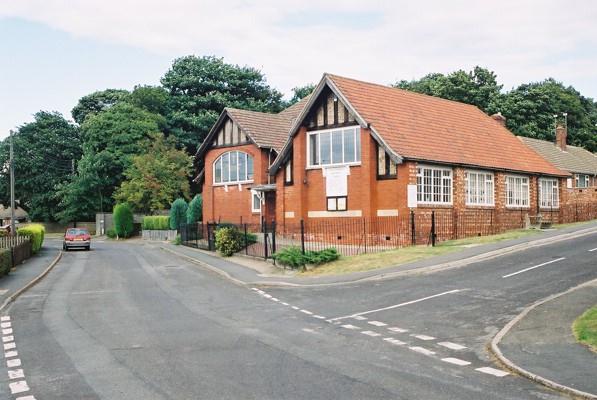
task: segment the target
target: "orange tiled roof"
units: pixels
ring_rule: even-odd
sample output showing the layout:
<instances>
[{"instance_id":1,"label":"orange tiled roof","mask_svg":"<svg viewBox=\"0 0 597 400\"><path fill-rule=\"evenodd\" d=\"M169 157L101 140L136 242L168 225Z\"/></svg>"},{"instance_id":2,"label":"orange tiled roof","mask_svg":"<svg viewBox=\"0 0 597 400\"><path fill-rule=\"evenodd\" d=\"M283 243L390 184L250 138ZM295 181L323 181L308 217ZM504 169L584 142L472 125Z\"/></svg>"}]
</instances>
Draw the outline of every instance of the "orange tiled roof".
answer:
<instances>
[{"instance_id":1,"label":"orange tiled roof","mask_svg":"<svg viewBox=\"0 0 597 400\"><path fill-rule=\"evenodd\" d=\"M497 169L564 176L569 174L552 165L537 153L523 144L508 130L475 106L390 87L327 74L328 78L346 98L355 111L377 132L391 149L404 158L454 164L458 164Z\"/></svg>"}]
</instances>

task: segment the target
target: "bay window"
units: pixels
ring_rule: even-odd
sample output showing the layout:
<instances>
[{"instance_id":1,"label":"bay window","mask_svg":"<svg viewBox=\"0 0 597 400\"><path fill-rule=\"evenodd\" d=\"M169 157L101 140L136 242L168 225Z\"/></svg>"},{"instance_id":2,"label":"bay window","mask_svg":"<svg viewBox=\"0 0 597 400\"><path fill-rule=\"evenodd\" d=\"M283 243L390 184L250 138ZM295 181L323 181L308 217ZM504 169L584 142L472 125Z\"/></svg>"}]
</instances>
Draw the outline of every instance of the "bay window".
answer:
<instances>
[{"instance_id":1,"label":"bay window","mask_svg":"<svg viewBox=\"0 0 597 400\"><path fill-rule=\"evenodd\" d=\"M231 184L249 182L253 181L253 157L246 153L238 151L231 151L223 154L217 158L213 165L213 180L214 184Z\"/></svg>"},{"instance_id":2,"label":"bay window","mask_svg":"<svg viewBox=\"0 0 597 400\"><path fill-rule=\"evenodd\" d=\"M469 171L465 171L465 204L469 205L494 206L494 177L493 173L487 172L467 170Z\"/></svg>"},{"instance_id":3,"label":"bay window","mask_svg":"<svg viewBox=\"0 0 597 400\"><path fill-rule=\"evenodd\" d=\"M452 205L452 170L448 168L425 166L417 166L417 202L421 204L437 204Z\"/></svg>"},{"instance_id":4,"label":"bay window","mask_svg":"<svg viewBox=\"0 0 597 400\"><path fill-rule=\"evenodd\" d=\"M558 179L539 178L539 188L540 208L559 208L559 196Z\"/></svg>"},{"instance_id":5,"label":"bay window","mask_svg":"<svg viewBox=\"0 0 597 400\"><path fill-rule=\"evenodd\" d=\"M529 178L520 176L506 176L506 207L529 207Z\"/></svg>"},{"instance_id":6,"label":"bay window","mask_svg":"<svg viewBox=\"0 0 597 400\"><path fill-rule=\"evenodd\" d=\"M308 132L308 167L314 167L332 165L337 165L357 163L361 161L360 146L360 127L351 127L347 128Z\"/></svg>"}]
</instances>

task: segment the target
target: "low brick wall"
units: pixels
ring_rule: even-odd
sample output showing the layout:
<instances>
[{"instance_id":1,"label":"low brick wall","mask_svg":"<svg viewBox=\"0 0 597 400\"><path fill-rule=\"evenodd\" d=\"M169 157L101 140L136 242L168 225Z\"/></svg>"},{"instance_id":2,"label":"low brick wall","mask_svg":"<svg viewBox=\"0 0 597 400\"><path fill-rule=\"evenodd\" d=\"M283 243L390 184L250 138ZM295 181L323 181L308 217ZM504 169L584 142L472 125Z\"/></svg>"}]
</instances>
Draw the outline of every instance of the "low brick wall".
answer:
<instances>
[{"instance_id":1,"label":"low brick wall","mask_svg":"<svg viewBox=\"0 0 597 400\"><path fill-rule=\"evenodd\" d=\"M170 241L175 240L177 234L177 230L142 230L142 237L144 240L161 241Z\"/></svg>"}]
</instances>

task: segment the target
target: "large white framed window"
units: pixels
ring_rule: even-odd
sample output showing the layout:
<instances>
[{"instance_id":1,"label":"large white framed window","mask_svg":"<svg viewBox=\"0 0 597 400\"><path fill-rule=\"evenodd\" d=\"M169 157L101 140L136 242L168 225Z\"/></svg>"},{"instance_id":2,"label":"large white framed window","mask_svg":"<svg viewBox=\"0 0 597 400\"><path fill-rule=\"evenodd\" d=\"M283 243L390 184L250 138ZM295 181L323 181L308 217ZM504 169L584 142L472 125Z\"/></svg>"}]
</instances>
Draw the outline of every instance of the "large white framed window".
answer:
<instances>
[{"instance_id":1,"label":"large white framed window","mask_svg":"<svg viewBox=\"0 0 597 400\"><path fill-rule=\"evenodd\" d=\"M450 168L426 166L417 166L417 202L420 204L437 204L452 205L452 169Z\"/></svg>"},{"instance_id":2,"label":"large white framed window","mask_svg":"<svg viewBox=\"0 0 597 400\"><path fill-rule=\"evenodd\" d=\"M583 174L576 174L575 177L576 188L585 188L589 187L589 175Z\"/></svg>"},{"instance_id":3,"label":"large white framed window","mask_svg":"<svg viewBox=\"0 0 597 400\"><path fill-rule=\"evenodd\" d=\"M559 188L557 179L549 178L539 178L539 190L540 208L559 208Z\"/></svg>"},{"instance_id":4,"label":"large white framed window","mask_svg":"<svg viewBox=\"0 0 597 400\"><path fill-rule=\"evenodd\" d=\"M524 176L506 176L506 207L529 207L529 178Z\"/></svg>"},{"instance_id":5,"label":"large white framed window","mask_svg":"<svg viewBox=\"0 0 597 400\"><path fill-rule=\"evenodd\" d=\"M494 206L494 173L489 172L470 170L465 170L465 205Z\"/></svg>"},{"instance_id":6,"label":"large white framed window","mask_svg":"<svg viewBox=\"0 0 597 400\"><path fill-rule=\"evenodd\" d=\"M230 151L219 156L213 164L213 180L214 184L227 184L248 183L253 182L253 157L246 153L239 151Z\"/></svg>"},{"instance_id":7,"label":"large white framed window","mask_svg":"<svg viewBox=\"0 0 597 400\"><path fill-rule=\"evenodd\" d=\"M360 126L351 126L351 127L339 129L331 129L308 132L307 158L308 162L307 166L311 168L315 168L323 166L334 165L359 164L361 160Z\"/></svg>"}]
</instances>

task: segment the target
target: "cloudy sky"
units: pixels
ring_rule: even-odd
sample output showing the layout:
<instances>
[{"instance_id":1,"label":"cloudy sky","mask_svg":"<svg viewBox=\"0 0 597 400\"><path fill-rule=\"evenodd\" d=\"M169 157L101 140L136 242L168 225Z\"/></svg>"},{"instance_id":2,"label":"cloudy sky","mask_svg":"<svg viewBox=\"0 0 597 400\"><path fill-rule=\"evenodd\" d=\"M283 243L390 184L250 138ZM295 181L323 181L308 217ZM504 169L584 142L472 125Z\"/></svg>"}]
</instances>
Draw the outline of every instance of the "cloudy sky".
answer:
<instances>
[{"instance_id":1,"label":"cloudy sky","mask_svg":"<svg viewBox=\"0 0 597 400\"><path fill-rule=\"evenodd\" d=\"M465 1L421 0L417 1L227 0L210 1L188 0L0 0L0 138L8 135L9 130L31 119L37 110L57 110L70 118L70 111L80 97L93 91L108 88L131 88L136 84L157 84L175 57L189 54L222 56L227 62L257 67L265 73L270 84L288 95L292 87L318 81L324 71L380 83L417 78L431 72L447 72L481 65L495 71L506 90L521 83L553 77L575 87L586 96L597 98L597 1L579 1Z\"/></svg>"}]
</instances>

